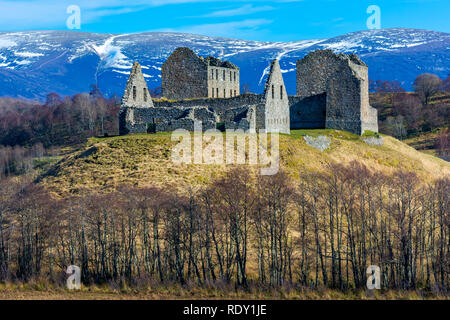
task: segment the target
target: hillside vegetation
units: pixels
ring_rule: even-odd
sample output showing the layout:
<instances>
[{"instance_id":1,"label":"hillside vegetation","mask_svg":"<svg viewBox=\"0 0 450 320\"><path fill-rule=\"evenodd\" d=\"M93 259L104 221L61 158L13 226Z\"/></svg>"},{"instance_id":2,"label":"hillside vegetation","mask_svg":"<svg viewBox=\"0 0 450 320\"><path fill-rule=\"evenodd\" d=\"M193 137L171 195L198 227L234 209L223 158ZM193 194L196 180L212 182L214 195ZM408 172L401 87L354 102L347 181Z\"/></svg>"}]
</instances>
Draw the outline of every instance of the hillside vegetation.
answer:
<instances>
[{"instance_id":1,"label":"hillside vegetation","mask_svg":"<svg viewBox=\"0 0 450 320\"><path fill-rule=\"evenodd\" d=\"M449 296L449 230L448 226L449 164L441 159L419 152L390 136L383 136L384 144L377 147L364 142L379 135L372 132L363 137L336 130L299 130L280 137L280 166L278 174L262 176L257 165L178 165L171 160L175 142L168 133L90 139L87 143L58 159L43 160L33 183L30 175L0 180L0 219L0 281L28 284L53 283L58 291L65 283L67 265L79 266L81 282L87 287L94 285L107 286L106 292L128 288L157 291L171 286L193 291L198 298L205 292L212 297L226 296L237 289L255 293L261 289L267 297L278 297L271 291L279 288L282 294L293 289L302 297L304 289L319 290L325 288L356 295L366 288L368 266L378 265L382 276L379 282L384 294L390 290L419 291L418 297ZM309 144L319 147L330 146L322 151Z\"/></svg>"},{"instance_id":2,"label":"hillside vegetation","mask_svg":"<svg viewBox=\"0 0 450 320\"><path fill-rule=\"evenodd\" d=\"M123 184L130 184L136 186L161 186L167 183L181 184L186 183L202 185L219 176L228 169L226 165L182 165L173 163L171 159L171 149L177 142L171 141L171 136L165 132L157 134L143 134L104 138L91 138L82 148L71 153L63 158L50 170L41 176L42 183L54 192L60 195L78 192L83 189L94 189L98 191L110 191ZM369 168L389 173L401 168L408 171L413 171L426 181L450 174L450 164L436 157L419 152L396 139L389 136L383 136L384 146L374 146L366 144L361 137L346 132L334 130L295 130L289 135L280 135L280 146L281 167L294 178L298 177L299 171L304 170L310 171L323 170L326 165L332 163L349 163L354 160L358 160ZM303 135L317 136L324 135L331 138L331 146L323 152L306 144Z\"/></svg>"}]
</instances>

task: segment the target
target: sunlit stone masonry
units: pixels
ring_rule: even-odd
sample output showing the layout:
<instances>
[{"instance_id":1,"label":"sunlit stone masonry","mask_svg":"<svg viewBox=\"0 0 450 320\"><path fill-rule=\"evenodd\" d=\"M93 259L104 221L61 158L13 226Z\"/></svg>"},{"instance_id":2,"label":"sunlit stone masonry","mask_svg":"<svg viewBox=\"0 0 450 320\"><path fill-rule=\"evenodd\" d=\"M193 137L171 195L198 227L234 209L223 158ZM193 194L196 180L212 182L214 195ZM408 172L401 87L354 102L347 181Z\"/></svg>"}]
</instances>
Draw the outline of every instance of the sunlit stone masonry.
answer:
<instances>
[{"instance_id":1,"label":"sunlit stone masonry","mask_svg":"<svg viewBox=\"0 0 450 320\"><path fill-rule=\"evenodd\" d=\"M120 134L171 131L178 129L194 130L194 122L201 122L203 130L212 129L241 129L252 132L260 131L290 134L290 129L334 128L360 134L367 130L378 132L377 111L369 105L368 82L368 67L355 55L337 54L330 50L319 50L311 53L297 62L297 96L288 96L278 59L272 61L263 94L240 94L239 85L239 68L229 62L212 57L201 58L188 48L177 48L164 64L162 68L162 99L154 100L149 95L147 85L139 63L134 64L125 90L119 115Z\"/></svg>"}]
</instances>

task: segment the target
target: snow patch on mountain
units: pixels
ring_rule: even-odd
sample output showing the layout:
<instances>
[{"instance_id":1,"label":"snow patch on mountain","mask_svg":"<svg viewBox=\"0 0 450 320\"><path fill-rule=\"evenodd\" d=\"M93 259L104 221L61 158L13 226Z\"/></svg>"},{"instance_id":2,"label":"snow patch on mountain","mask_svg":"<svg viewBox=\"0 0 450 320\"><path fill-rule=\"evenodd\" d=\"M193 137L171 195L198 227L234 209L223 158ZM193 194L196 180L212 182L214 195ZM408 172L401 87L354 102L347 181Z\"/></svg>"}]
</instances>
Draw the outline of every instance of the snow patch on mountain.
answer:
<instances>
[{"instance_id":1,"label":"snow patch on mountain","mask_svg":"<svg viewBox=\"0 0 450 320\"><path fill-rule=\"evenodd\" d=\"M122 53L122 48L118 46L113 45L113 42L116 38L128 36L125 34L123 35L119 35L113 36L107 39L103 44L98 46L94 44L91 45L91 47L95 53L99 56L101 60L104 64L103 67L106 68L131 69L132 65L127 56Z\"/></svg>"},{"instance_id":2,"label":"snow patch on mountain","mask_svg":"<svg viewBox=\"0 0 450 320\"><path fill-rule=\"evenodd\" d=\"M375 80L391 80L400 81L407 90L411 90L414 79L419 73L432 72L443 78L450 72L450 34L446 33L422 30L404 29L382 29L356 32L334 38L285 42L266 42L211 37L191 34L156 32L133 34L100 34L80 32L62 31L0 32L0 80L0 95L23 96L42 99L48 93L56 90L63 95L86 91L91 83L96 83L105 94L122 94L133 62L139 61L145 73L149 88L160 87L161 67L171 53L178 47L188 46L201 56L212 55L234 63L241 69L241 83L249 85L252 92L262 92L272 59L279 58L282 72L285 76L286 88L289 94L295 94L296 90L295 73L297 60L316 49L331 49L337 52L358 54L369 67L369 78Z\"/></svg>"},{"instance_id":3,"label":"snow patch on mountain","mask_svg":"<svg viewBox=\"0 0 450 320\"><path fill-rule=\"evenodd\" d=\"M14 60L14 63L18 65L25 65L32 64L33 62L29 60Z\"/></svg>"},{"instance_id":4,"label":"snow patch on mountain","mask_svg":"<svg viewBox=\"0 0 450 320\"><path fill-rule=\"evenodd\" d=\"M44 56L44 54L40 53L26 52L26 51L24 52L14 52L15 55L19 57L32 58Z\"/></svg>"},{"instance_id":5,"label":"snow patch on mountain","mask_svg":"<svg viewBox=\"0 0 450 320\"><path fill-rule=\"evenodd\" d=\"M7 48L17 46L17 43L7 38L1 39L0 37L0 48Z\"/></svg>"}]
</instances>

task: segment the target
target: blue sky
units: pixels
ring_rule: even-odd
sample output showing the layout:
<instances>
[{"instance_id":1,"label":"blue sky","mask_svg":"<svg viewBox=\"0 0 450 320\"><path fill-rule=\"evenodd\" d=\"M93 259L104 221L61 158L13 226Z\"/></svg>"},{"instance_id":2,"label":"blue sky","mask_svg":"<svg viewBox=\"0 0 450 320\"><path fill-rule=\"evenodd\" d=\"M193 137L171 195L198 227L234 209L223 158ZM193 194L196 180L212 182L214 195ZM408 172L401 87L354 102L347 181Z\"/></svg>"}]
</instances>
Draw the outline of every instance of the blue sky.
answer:
<instances>
[{"instance_id":1,"label":"blue sky","mask_svg":"<svg viewBox=\"0 0 450 320\"><path fill-rule=\"evenodd\" d=\"M69 5L78 5L81 11L81 27L79 31L109 33L130 33L152 31L164 31L185 32L250 40L282 41L327 38L361 30L367 29L366 22L369 16L366 12L368 5L379 5L381 12L381 28L404 27L450 32L450 0L294 0L250 1L230 0L226 1L216 0L38 0L0 0L0 31L39 30L67 30L66 21L69 16L66 11Z\"/></svg>"}]
</instances>

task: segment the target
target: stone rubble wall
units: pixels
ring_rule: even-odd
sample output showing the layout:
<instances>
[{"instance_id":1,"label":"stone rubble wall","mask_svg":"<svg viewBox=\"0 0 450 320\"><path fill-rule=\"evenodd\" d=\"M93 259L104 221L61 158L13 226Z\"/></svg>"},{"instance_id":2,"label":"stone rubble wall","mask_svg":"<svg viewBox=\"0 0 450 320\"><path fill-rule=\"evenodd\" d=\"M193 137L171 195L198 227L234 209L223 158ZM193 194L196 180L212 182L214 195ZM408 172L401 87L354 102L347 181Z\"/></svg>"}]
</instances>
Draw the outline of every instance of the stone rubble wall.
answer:
<instances>
[{"instance_id":1,"label":"stone rubble wall","mask_svg":"<svg viewBox=\"0 0 450 320\"><path fill-rule=\"evenodd\" d=\"M122 102L119 118L120 134L168 131L179 129L194 130L194 121L201 121L205 130L215 128L222 130L231 129L241 129L253 131L262 130L273 132L290 133L290 129L301 129L328 128L345 130L358 134L368 130L378 132L377 111L369 105L368 84L368 67L355 55L336 54L330 50L319 50L311 53L297 62L297 84L298 96L288 96L278 60L272 62L263 94L245 94L232 97L207 97L213 93L207 91L215 87L232 90L229 95L234 94L233 85L239 87L239 69L232 64L213 57L201 58L188 48L179 48L171 55L162 68L163 95L167 98L153 101L150 96L144 99L144 93L147 86L139 64L134 64ZM225 81L223 81L223 69L225 73ZM217 78L212 83L209 78ZM234 82L234 71L237 77Z\"/></svg>"},{"instance_id":2,"label":"stone rubble wall","mask_svg":"<svg viewBox=\"0 0 450 320\"><path fill-rule=\"evenodd\" d=\"M234 108L224 109L217 112L212 108L207 105L198 104L190 106L183 105L171 106L156 106L152 108L129 108L125 107L121 108L119 119L120 134L139 133L147 133L151 129L157 132L172 131L178 129L194 130L194 121L201 121L203 130L216 129L219 125L223 124L222 130L229 129L233 129L256 130L255 125L255 105L241 105Z\"/></svg>"},{"instance_id":3,"label":"stone rubble wall","mask_svg":"<svg viewBox=\"0 0 450 320\"><path fill-rule=\"evenodd\" d=\"M162 67L162 96L170 100L178 100L207 97L224 98L234 97L240 95L240 83L239 68L229 62L225 62L213 57L202 58L189 48L177 48L169 57Z\"/></svg>"},{"instance_id":4,"label":"stone rubble wall","mask_svg":"<svg viewBox=\"0 0 450 320\"><path fill-rule=\"evenodd\" d=\"M152 99L148 90L147 84L144 77L142 72L141 67L138 62L135 62L132 68L122 100L122 105L129 107L135 107L148 108L153 107ZM135 92L136 96L133 96Z\"/></svg>"},{"instance_id":5,"label":"stone rubble wall","mask_svg":"<svg viewBox=\"0 0 450 320\"><path fill-rule=\"evenodd\" d=\"M208 79L207 74L208 68L204 61L199 57L189 48L177 48L162 66L161 72L162 88L162 96L172 100L177 100L201 97L208 97Z\"/></svg>"},{"instance_id":6,"label":"stone rubble wall","mask_svg":"<svg viewBox=\"0 0 450 320\"><path fill-rule=\"evenodd\" d=\"M326 94L326 117L325 128L330 128L349 131L358 134L362 134L365 130L378 131L377 118L377 111L369 105L368 82L368 68L356 55L352 54L348 55L335 53L331 50L317 50L309 54L297 62L297 95L301 98L305 98L315 96L322 94Z\"/></svg>"},{"instance_id":7,"label":"stone rubble wall","mask_svg":"<svg viewBox=\"0 0 450 320\"><path fill-rule=\"evenodd\" d=\"M208 66L207 70L208 76L208 93L207 97L224 98L228 98L238 96L240 95L240 89L239 70L221 67ZM224 77L224 72L225 74L225 80Z\"/></svg>"},{"instance_id":8,"label":"stone rubble wall","mask_svg":"<svg viewBox=\"0 0 450 320\"><path fill-rule=\"evenodd\" d=\"M290 121L289 100L278 60L277 59L272 62L268 78L266 82L264 93L264 102L265 108L264 112L265 118L265 123L264 127L267 132L273 132L277 131L281 133L290 134Z\"/></svg>"},{"instance_id":9,"label":"stone rubble wall","mask_svg":"<svg viewBox=\"0 0 450 320\"><path fill-rule=\"evenodd\" d=\"M255 105L263 103L263 96L256 94L244 94L239 96L231 98L202 98L181 100L177 101L161 100L155 100L154 103L155 107L164 107L168 108L175 107L185 107L185 108L197 106L201 106L208 107L215 111L219 113L231 109L248 105Z\"/></svg>"},{"instance_id":10,"label":"stone rubble wall","mask_svg":"<svg viewBox=\"0 0 450 320\"><path fill-rule=\"evenodd\" d=\"M326 93L321 94L303 98L295 96L289 96L291 129L321 129L325 128L326 120Z\"/></svg>"}]
</instances>

